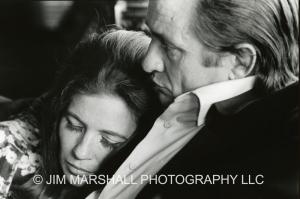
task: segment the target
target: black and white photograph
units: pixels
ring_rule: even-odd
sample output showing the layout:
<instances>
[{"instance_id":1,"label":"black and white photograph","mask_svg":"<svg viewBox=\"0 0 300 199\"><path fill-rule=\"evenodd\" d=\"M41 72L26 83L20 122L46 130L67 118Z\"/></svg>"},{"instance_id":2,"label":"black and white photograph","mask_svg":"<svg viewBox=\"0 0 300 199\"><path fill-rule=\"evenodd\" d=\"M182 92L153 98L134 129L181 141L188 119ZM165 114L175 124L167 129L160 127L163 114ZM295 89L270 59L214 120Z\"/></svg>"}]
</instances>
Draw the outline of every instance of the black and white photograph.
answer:
<instances>
[{"instance_id":1,"label":"black and white photograph","mask_svg":"<svg viewBox=\"0 0 300 199\"><path fill-rule=\"evenodd\" d=\"M299 0L293 0L49 0L1 0L0 5L0 199L300 199L299 79Z\"/></svg>"}]
</instances>

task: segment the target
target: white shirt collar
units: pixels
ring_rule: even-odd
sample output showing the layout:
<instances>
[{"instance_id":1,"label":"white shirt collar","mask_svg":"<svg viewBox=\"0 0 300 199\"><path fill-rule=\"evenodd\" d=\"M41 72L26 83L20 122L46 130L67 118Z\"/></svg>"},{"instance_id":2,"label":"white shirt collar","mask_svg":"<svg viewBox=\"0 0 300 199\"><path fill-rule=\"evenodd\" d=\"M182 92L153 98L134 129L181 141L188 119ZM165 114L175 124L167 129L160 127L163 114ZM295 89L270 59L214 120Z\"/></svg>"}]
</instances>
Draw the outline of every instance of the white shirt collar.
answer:
<instances>
[{"instance_id":1,"label":"white shirt collar","mask_svg":"<svg viewBox=\"0 0 300 199\"><path fill-rule=\"evenodd\" d=\"M228 99L235 97L239 95L252 89L254 85L255 80L255 76L250 76L245 78L234 80L232 80L211 84L207 86L201 87L190 92L196 95L199 100L200 105L199 109L198 120L198 125L199 125L203 124L207 113L210 107L215 103Z\"/></svg>"}]
</instances>

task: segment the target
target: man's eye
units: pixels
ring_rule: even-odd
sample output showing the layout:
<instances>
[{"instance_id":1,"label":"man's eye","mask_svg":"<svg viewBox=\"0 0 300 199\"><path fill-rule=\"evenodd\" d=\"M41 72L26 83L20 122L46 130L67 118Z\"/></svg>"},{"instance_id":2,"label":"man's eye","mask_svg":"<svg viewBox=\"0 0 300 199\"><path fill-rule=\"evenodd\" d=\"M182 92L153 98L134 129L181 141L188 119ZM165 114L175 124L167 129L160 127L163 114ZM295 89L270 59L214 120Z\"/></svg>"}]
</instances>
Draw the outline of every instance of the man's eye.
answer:
<instances>
[{"instance_id":1,"label":"man's eye","mask_svg":"<svg viewBox=\"0 0 300 199\"><path fill-rule=\"evenodd\" d=\"M163 47L166 53L169 58L169 59L174 60L179 60L181 55L181 52L177 49L168 45L163 45Z\"/></svg>"}]
</instances>

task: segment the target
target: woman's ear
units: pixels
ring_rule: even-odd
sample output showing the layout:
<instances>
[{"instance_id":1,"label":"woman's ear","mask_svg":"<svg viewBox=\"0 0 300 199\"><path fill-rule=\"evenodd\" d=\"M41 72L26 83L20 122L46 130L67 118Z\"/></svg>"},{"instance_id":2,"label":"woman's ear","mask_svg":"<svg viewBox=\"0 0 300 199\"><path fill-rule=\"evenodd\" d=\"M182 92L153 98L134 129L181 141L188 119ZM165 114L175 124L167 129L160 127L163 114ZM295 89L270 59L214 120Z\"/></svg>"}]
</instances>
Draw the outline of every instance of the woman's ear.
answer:
<instances>
[{"instance_id":1,"label":"woman's ear","mask_svg":"<svg viewBox=\"0 0 300 199\"><path fill-rule=\"evenodd\" d=\"M254 68L256 61L256 51L253 45L246 43L235 45L237 53L235 55L234 66L232 67L228 77L230 80L243 78L249 75L254 69Z\"/></svg>"}]
</instances>

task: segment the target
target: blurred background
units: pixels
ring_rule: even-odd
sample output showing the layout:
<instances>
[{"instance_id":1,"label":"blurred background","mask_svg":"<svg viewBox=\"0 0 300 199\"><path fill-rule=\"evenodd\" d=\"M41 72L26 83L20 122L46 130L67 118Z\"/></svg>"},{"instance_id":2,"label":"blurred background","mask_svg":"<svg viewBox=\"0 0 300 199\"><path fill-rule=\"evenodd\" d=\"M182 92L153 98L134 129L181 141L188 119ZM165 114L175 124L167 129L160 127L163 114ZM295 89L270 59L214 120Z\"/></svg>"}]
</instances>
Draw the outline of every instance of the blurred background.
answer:
<instances>
[{"instance_id":1,"label":"blurred background","mask_svg":"<svg viewBox=\"0 0 300 199\"><path fill-rule=\"evenodd\" d=\"M27 98L38 96L47 90L51 85L56 73L67 54L74 46L90 32L101 29L105 25L112 24L116 24L126 29L137 30L142 30L146 29L144 22L147 10L148 0L103 0L57 1L5 0L0 0L0 99L4 97L12 99Z\"/></svg>"}]
</instances>

